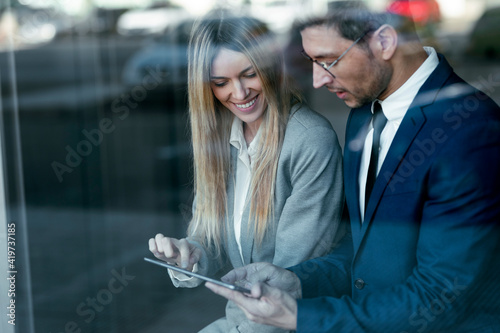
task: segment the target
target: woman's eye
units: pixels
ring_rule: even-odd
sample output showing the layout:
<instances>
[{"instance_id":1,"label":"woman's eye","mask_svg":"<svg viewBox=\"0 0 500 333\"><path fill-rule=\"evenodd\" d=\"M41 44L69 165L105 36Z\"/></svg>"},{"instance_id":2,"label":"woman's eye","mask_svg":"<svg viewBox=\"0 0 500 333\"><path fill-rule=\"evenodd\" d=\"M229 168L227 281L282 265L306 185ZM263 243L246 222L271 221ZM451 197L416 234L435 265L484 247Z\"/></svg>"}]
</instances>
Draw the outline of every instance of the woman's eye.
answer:
<instances>
[{"instance_id":1,"label":"woman's eye","mask_svg":"<svg viewBox=\"0 0 500 333\"><path fill-rule=\"evenodd\" d=\"M213 82L213 84L217 87L222 87L226 85L226 82Z\"/></svg>"},{"instance_id":2,"label":"woman's eye","mask_svg":"<svg viewBox=\"0 0 500 333\"><path fill-rule=\"evenodd\" d=\"M245 75L247 78L252 78L256 77L256 73L254 72L250 73L249 73Z\"/></svg>"}]
</instances>

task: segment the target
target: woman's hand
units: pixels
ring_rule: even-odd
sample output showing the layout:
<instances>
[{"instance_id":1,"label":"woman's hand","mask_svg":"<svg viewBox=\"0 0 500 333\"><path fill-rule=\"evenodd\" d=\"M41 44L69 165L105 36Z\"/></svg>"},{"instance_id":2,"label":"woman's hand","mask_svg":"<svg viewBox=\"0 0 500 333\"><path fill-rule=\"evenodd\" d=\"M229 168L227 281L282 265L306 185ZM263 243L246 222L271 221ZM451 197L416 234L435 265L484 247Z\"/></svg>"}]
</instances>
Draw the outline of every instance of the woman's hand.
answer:
<instances>
[{"instance_id":1,"label":"woman's hand","mask_svg":"<svg viewBox=\"0 0 500 333\"><path fill-rule=\"evenodd\" d=\"M194 265L200 260L201 254L201 250L188 242L186 238L178 239L166 237L162 234L158 234L149 240L149 249L153 254L157 258L171 264L175 264L180 267L187 270L192 271Z\"/></svg>"}]
</instances>

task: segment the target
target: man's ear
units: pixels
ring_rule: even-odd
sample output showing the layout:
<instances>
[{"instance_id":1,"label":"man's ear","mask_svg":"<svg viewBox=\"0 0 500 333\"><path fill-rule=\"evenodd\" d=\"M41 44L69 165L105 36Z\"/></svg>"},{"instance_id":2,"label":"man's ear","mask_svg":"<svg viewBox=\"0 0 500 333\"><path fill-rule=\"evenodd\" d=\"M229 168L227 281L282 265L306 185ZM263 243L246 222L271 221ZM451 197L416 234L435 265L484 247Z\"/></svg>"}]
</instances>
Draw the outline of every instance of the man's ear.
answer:
<instances>
[{"instance_id":1,"label":"man's ear","mask_svg":"<svg viewBox=\"0 0 500 333\"><path fill-rule=\"evenodd\" d=\"M398 42L398 35L395 29L390 25L384 24L376 30L373 34L373 39L376 44L374 45L380 57L384 60L390 60L393 56L397 48Z\"/></svg>"}]
</instances>

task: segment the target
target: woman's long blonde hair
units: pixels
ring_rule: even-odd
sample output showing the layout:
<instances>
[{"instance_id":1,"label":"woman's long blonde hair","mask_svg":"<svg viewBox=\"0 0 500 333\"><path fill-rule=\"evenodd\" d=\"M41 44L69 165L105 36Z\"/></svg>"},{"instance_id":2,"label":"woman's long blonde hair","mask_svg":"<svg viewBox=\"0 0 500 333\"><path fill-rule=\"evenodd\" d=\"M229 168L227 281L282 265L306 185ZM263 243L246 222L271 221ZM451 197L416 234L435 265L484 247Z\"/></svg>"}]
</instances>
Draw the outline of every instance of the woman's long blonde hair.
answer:
<instances>
[{"instance_id":1,"label":"woman's long blonde hair","mask_svg":"<svg viewBox=\"0 0 500 333\"><path fill-rule=\"evenodd\" d=\"M194 161L194 184L196 204L188 230L188 235L194 238L213 251L215 255L219 255L225 231L225 223L228 213L227 183L231 175L230 147L229 143L233 114L215 98L210 85L210 76L212 61L221 48L228 49L242 53L248 58L257 74L268 106L261 124L261 137L257 156L253 160L252 176L247 203L250 202L250 220L253 224L255 239L260 246L268 226L274 222L274 199L277 167L290 110L293 103L300 101L298 93L293 90L284 72L282 56L265 25L258 20L246 17L224 17L220 13L216 15L212 14L196 23L192 31L188 51L188 94Z\"/></svg>"}]
</instances>

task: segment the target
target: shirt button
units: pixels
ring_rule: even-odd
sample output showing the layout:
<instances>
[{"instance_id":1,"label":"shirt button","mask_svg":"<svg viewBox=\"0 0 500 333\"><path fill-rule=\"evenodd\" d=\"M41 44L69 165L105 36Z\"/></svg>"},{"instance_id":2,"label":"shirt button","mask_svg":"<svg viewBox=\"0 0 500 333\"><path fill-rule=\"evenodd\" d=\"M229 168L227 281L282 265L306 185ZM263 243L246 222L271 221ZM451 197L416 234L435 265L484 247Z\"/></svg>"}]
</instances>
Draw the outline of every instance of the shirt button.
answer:
<instances>
[{"instance_id":1,"label":"shirt button","mask_svg":"<svg viewBox=\"0 0 500 333\"><path fill-rule=\"evenodd\" d=\"M362 290L364 288L365 284L365 283L361 278L360 280L359 278L355 280L354 285L357 289Z\"/></svg>"}]
</instances>

